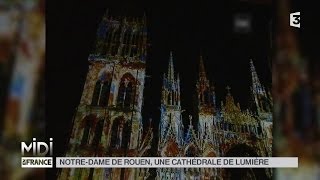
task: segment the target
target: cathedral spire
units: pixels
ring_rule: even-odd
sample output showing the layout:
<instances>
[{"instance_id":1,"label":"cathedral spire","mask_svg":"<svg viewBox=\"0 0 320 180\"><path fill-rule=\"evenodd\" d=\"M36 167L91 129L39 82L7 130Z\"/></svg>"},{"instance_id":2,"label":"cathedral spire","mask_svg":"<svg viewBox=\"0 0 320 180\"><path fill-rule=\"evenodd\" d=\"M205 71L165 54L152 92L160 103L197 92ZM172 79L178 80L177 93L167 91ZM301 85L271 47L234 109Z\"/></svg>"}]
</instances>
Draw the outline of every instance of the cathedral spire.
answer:
<instances>
[{"instance_id":1,"label":"cathedral spire","mask_svg":"<svg viewBox=\"0 0 320 180\"><path fill-rule=\"evenodd\" d=\"M198 101L198 120L199 118L198 125L198 135L201 140L201 144L205 144L205 143L210 141L210 137L207 135L212 133L213 121L214 121L215 105L215 95L214 91L212 87L210 87L210 83L206 76L205 68L203 59L202 55L200 55L199 62L199 78L196 85L197 89Z\"/></svg>"},{"instance_id":2,"label":"cathedral spire","mask_svg":"<svg viewBox=\"0 0 320 180\"><path fill-rule=\"evenodd\" d=\"M170 53L169 65L168 68L168 81L171 83L175 82L174 81L174 72L173 59L172 50Z\"/></svg>"},{"instance_id":3,"label":"cathedral spire","mask_svg":"<svg viewBox=\"0 0 320 180\"><path fill-rule=\"evenodd\" d=\"M253 86L256 85L260 84L260 82L256 72L255 67L253 63L252 59L250 59L250 67L252 79L252 82Z\"/></svg>"},{"instance_id":4,"label":"cathedral spire","mask_svg":"<svg viewBox=\"0 0 320 180\"><path fill-rule=\"evenodd\" d=\"M256 70L253 63L252 58L250 61L250 67L252 78L252 85L251 89L252 91L252 95L255 105L254 109L255 108L258 114L262 112L267 112L271 110L271 104L267 95L265 87L260 83Z\"/></svg>"},{"instance_id":5,"label":"cathedral spire","mask_svg":"<svg viewBox=\"0 0 320 180\"><path fill-rule=\"evenodd\" d=\"M180 81L179 76L178 74L176 78L174 72L173 58L172 53L173 52L170 52L170 55L168 69L168 73L166 76L164 73L163 90L163 96L162 101L167 105L178 105L180 108Z\"/></svg>"},{"instance_id":6,"label":"cathedral spire","mask_svg":"<svg viewBox=\"0 0 320 180\"><path fill-rule=\"evenodd\" d=\"M174 71L173 58L172 52L170 52L170 56L168 66L168 70L167 74L164 74L163 81L162 93L161 108L161 117L159 131L160 129L159 143L163 145L167 141L167 137L172 136L173 139L175 139L175 143L182 146L183 138L183 129L182 118L181 114L182 112L180 104L180 83L179 74L175 77Z\"/></svg>"},{"instance_id":7,"label":"cathedral spire","mask_svg":"<svg viewBox=\"0 0 320 180\"><path fill-rule=\"evenodd\" d=\"M260 94L264 94L265 96L265 90L263 86L261 84L259 79L254 65L252 59L250 61L250 67L252 79L252 83L253 93Z\"/></svg>"},{"instance_id":8,"label":"cathedral spire","mask_svg":"<svg viewBox=\"0 0 320 180\"><path fill-rule=\"evenodd\" d=\"M197 87L198 97L199 101L199 105L212 106L213 104L213 91L211 91L210 87L210 83L206 76L206 75L203 58L202 59L202 55L200 55L199 62L199 78L196 85Z\"/></svg>"},{"instance_id":9,"label":"cathedral spire","mask_svg":"<svg viewBox=\"0 0 320 180\"><path fill-rule=\"evenodd\" d=\"M204 64L203 60L202 55L200 55L200 59L199 62L200 60L199 65L199 76L200 82L202 80L206 80L206 74L204 66Z\"/></svg>"}]
</instances>

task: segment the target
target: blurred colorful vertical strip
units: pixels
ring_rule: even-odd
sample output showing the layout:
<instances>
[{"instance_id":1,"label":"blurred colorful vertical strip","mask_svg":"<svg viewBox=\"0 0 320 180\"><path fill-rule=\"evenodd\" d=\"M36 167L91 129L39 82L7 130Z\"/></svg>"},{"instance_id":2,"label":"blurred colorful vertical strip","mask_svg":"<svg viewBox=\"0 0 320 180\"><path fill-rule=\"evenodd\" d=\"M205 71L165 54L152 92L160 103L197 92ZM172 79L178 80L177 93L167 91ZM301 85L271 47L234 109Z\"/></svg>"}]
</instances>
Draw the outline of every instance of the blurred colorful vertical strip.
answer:
<instances>
[{"instance_id":1,"label":"blurred colorful vertical strip","mask_svg":"<svg viewBox=\"0 0 320 180\"><path fill-rule=\"evenodd\" d=\"M302 31L297 28L289 26L289 20L290 14L298 11L293 8L294 0L281 0L276 2L277 12L276 10L275 38L275 55L273 61L273 86L274 108L274 139L275 137L274 146L275 156L294 157L299 157L299 169L276 169L275 179L320 179L319 156L320 149L319 144L319 116L316 115L317 109L319 109L319 100L315 97L319 97L319 88L317 91L314 85L319 83L319 79L313 77L310 67L316 66L313 60L303 56L307 53L302 51L301 36L303 35ZM299 5L298 10L302 8Z\"/></svg>"},{"instance_id":2,"label":"blurred colorful vertical strip","mask_svg":"<svg viewBox=\"0 0 320 180\"><path fill-rule=\"evenodd\" d=\"M0 148L0 165L1 179L32 179L44 177L44 170L28 169L22 169L20 163L20 141L29 141L33 137L45 137L44 126L45 128L44 111L44 72L45 50L45 25L44 4L44 0L31 0L27 1L0 1L0 89L1 93L0 98L0 124L1 131Z\"/></svg>"}]
</instances>

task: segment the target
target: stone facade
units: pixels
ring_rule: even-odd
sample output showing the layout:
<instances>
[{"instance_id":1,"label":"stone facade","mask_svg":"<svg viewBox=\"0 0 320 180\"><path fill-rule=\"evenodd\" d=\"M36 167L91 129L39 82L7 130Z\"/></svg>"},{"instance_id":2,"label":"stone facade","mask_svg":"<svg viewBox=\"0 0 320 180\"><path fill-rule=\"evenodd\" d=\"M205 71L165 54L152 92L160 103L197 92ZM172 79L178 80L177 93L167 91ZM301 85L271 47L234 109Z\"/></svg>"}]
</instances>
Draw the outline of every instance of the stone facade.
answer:
<instances>
[{"instance_id":1,"label":"stone facade","mask_svg":"<svg viewBox=\"0 0 320 180\"><path fill-rule=\"evenodd\" d=\"M76 110L73 122L73 127L67 151L66 156L75 157L80 156L99 157L142 156L149 149L153 135L151 126L148 130L143 131L142 117L141 113L143 98L145 71L145 61L147 54L147 41L146 18L132 19L121 18L117 19L110 17L106 14L98 28L95 52L88 57L90 64L80 104ZM148 176L148 169L95 169L62 169L59 175L59 179L142 179Z\"/></svg>"}]
</instances>

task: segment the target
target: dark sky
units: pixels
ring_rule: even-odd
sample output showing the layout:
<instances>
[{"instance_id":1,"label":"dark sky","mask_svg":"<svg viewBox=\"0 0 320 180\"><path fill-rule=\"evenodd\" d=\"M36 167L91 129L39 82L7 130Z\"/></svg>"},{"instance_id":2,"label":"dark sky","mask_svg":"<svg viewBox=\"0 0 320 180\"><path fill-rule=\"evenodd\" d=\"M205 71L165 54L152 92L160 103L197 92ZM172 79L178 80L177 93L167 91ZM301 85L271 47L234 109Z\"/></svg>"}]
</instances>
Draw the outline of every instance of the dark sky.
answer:
<instances>
[{"instance_id":1,"label":"dark sky","mask_svg":"<svg viewBox=\"0 0 320 180\"><path fill-rule=\"evenodd\" d=\"M194 115L193 106L194 102L193 98L198 71L199 54L202 52L208 77L216 88L217 102L220 106L220 101L226 94L225 86L229 85L236 101L240 102L242 107L246 107L248 103L250 82L249 59L253 59L260 79L267 87L271 87L271 76L269 66L270 55L269 26L271 15L271 7L261 4L255 5L244 2L226 3L222 1L214 3L207 1L186 4L173 2L169 3L159 2L127 0L129 1L65 1L59 3L47 2L47 50L46 73L46 99L47 135L54 138L55 148L55 155L60 156L64 153L65 146L71 126L71 121L76 108L79 103L88 68L87 58L94 45L97 27L105 11L109 7L109 14L116 16L120 15L142 17L145 11L147 17L150 46L147 64L147 74L152 76L146 80L145 89L145 107L143 115L146 119L150 117L154 119L155 127L158 129L161 81L161 76L167 69L170 51L173 51L175 71L180 73L182 93L182 105L186 116L190 114ZM233 16L238 13L246 13L252 17L252 28L250 33L241 34L233 32Z\"/></svg>"}]
</instances>

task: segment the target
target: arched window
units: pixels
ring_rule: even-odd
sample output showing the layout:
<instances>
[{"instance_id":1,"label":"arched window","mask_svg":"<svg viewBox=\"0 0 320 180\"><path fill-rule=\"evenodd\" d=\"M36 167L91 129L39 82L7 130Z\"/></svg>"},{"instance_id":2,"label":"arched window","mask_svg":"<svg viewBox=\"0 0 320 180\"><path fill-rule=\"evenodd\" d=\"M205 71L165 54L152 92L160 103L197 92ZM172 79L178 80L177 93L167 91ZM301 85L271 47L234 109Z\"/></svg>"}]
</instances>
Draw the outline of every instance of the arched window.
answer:
<instances>
[{"instance_id":1,"label":"arched window","mask_svg":"<svg viewBox=\"0 0 320 180\"><path fill-rule=\"evenodd\" d=\"M91 125L94 120L95 116L94 115L90 115L86 117L85 117L83 121L84 121L83 124L84 122L84 127L82 128L84 128L81 141L81 145L86 145L88 141L89 137L90 129L91 129Z\"/></svg>"},{"instance_id":2,"label":"arched window","mask_svg":"<svg viewBox=\"0 0 320 180\"><path fill-rule=\"evenodd\" d=\"M93 95L92 102L91 104L94 106L98 105L99 96L100 96L101 85L101 81L99 80L98 80L95 85L95 87Z\"/></svg>"},{"instance_id":3,"label":"arched window","mask_svg":"<svg viewBox=\"0 0 320 180\"><path fill-rule=\"evenodd\" d=\"M108 102L110 93L110 88L111 82L109 81L105 81L102 86L100 97L100 101L99 104L101 106L106 106Z\"/></svg>"},{"instance_id":4,"label":"arched window","mask_svg":"<svg viewBox=\"0 0 320 180\"><path fill-rule=\"evenodd\" d=\"M131 82L129 82L126 89L126 98L124 100L124 106L126 107L130 107L130 104L132 103L133 95L134 97L133 92L134 94L133 89L133 83Z\"/></svg>"},{"instance_id":5,"label":"arched window","mask_svg":"<svg viewBox=\"0 0 320 180\"><path fill-rule=\"evenodd\" d=\"M96 50L95 54L105 55L106 52L105 39L107 37L108 33L107 26L105 22L101 22L99 25L97 33Z\"/></svg>"},{"instance_id":6,"label":"arched window","mask_svg":"<svg viewBox=\"0 0 320 180\"><path fill-rule=\"evenodd\" d=\"M111 54L114 55L112 56L117 55L120 43L120 40L121 28L118 28L115 33L114 36L113 46L112 49Z\"/></svg>"},{"instance_id":7,"label":"arched window","mask_svg":"<svg viewBox=\"0 0 320 180\"><path fill-rule=\"evenodd\" d=\"M123 107L124 105L124 101L126 94L125 95L126 91L125 83L123 80L120 84L120 85L118 93L117 104L119 107Z\"/></svg>"},{"instance_id":8,"label":"arched window","mask_svg":"<svg viewBox=\"0 0 320 180\"><path fill-rule=\"evenodd\" d=\"M127 29L124 34L123 44L124 44L122 51L122 56L124 56L128 55L129 50L129 46L131 34L131 29Z\"/></svg>"},{"instance_id":9,"label":"arched window","mask_svg":"<svg viewBox=\"0 0 320 180\"><path fill-rule=\"evenodd\" d=\"M135 91L135 81L132 75L128 73L121 78L120 86L119 87L117 101L117 105L118 107L122 107L129 108L134 102L133 103Z\"/></svg>"},{"instance_id":10,"label":"arched window","mask_svg":"<svg viewBox=\"0 0 320 180\"><path fill-rule=\"evenodd\" d=\"M109 98L110 93L111 79L111 74L109 73L104 72L100 75L99 79L96 83L93 95L92 102L91 104L94 106L107 106Z\"/></svg>"},{"instance_id":11,"label":"arched window","mask_svg":"<svg viewBox=\"0 0 320 180\"><path fill-rule=\"evenodd\" d=\"M95 133L93 141L93 146L96 147L99 145L101 139L103 128L103 122L104 122L102 118L101 121L100 119L96 125L95 132Z\"/></svg>"},{"instance_id":12,"label":"arched window","mask_svg":"<svg viewBox=\"0 0 320 180\"><path fill-rule=\"evenodd\" d=\"M127 148L129 144L128 145L130 138L130 128L128 120L124 125L123 130L122 134L123 133L121 145L122 148Z\"/></svg>"},{"instance_id":13,"label":"arched window","mask_svg":"<svg viewBox=\"0 0 320 180\"><path fill-rule=\"evenodd\" d=\"M118 118L116 119L115 119L113 123L112 128L111 138L110 147L115 148L117 147L118 143L118 134L120 122L120 119Z\"/></svg>"},{"instance_id":14,"label":"arched window","mask_svg":"<svg viewBox=\"0 0 320 180\"><path fill-rule=\"evenodd\" d=\"M113 148L127 148L128 146L129 141L130 137L130 127L128 122L125 122L124 118L123 117L119 117L115 119L112 126L111 140L110 145Z\"/></svg>"},{"instance_id":15,"label":"arched window","mask_svg":"<svg viewBox=\"0 0 320 180\"><path fill-rule=\"evenodd\" d=\"M131 52L130 57L132 57L136 55L137 53L137 33L136 32L133 34L131 48Z\"/></svg>"},{"instance_id":16,"label":"arched window","mask_svg":"<svg viewBox=\"0 0 320 180\"><path fill-rule=\"evenodd\" d=\"M113 35L113 31L114 31L111 26L110 28L109 26L108 33L106 36L105 42L106 46L107 47L105 47L107 52L105 53L110 54L110 50L111 40L113 36L111 35Z\"/></svg>"},{"instance_id":17,"label":"arched window","mask_svg":"<svg viewBox=\"0 0 320 180\"><path fill-rule=\"evenodd\" d=\"M82 136L81 145L83 145L87 144L88 139L90 130L90 123L89 119L86 119L85 124L84 131Z\"/></svg>"}]
</instances>

